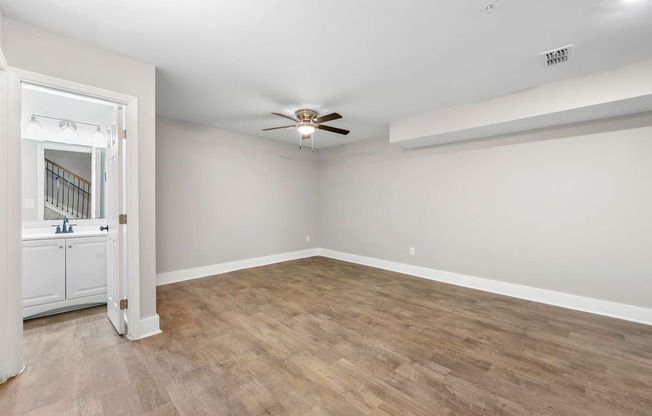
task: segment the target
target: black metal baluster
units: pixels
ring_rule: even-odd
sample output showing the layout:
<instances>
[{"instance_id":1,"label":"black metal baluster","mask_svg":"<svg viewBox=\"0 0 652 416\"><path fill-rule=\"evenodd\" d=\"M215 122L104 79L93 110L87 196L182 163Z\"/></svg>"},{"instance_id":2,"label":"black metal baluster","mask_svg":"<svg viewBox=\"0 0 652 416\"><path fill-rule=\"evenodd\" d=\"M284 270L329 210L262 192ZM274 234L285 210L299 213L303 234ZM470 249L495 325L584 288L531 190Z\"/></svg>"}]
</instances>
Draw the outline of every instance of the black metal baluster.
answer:
<instances>
[{"instance_id":1,"label":"black metal baluster","mask_svg":"<svg viewBox=\"0 0 652 416\"><path fill-rule=\"evenodd\" d=\"M64 210L65 204L64 206L65 196L65 183L64 179L61 175L61 172L59 167L58 170L58 186L60 189L60 195L59 204L61 209Z\"/></svg>"},{"instance_id":2,"label":"black metal baluster","mask_svg":"<svg viewBox=\"0 0 652 416\"><path fill-rule=\"evenodd\" d=\"M86 218L85 215L85 195L83 192L82 183L81 180L79 184L80 186L78 190L80 201L78 208L80 214L82 218Z\"/></svg>"},{"instance_id":3,"label":"black metal baluster","mask_svg":"<svg viewBox=\"0 0 652 416\"><path fill-rule=\"evenodd\" d=\"M64 171L63 175L64 181L64 187L65 191L64 200L64 207L66 212L70 214L70 190L71 192L70 184L67 173Z\"/></svg>"},{"instance_id":4,"label":"black metal baluster","mask_svg":"<svg viewBox=\"0 0 652 416\"><path fill-rule=\"evenodd\" d=\"M67 213L69 204L68 203L68 198L70 193L69 190L69 183L66 178L65 171L62 178L64 180L62 181L63 185L63 199L62 206L65 212Z\"/></svg>"},{"instance_id":5,"label":"black metal baluster","mask_svg":"<svg viewBox=\"0 0 652 416\"><path fill-rule=\"evenodd\" d=\"M49 163L46 162L45 175L45 197L47 202L49 202L49 197L50 199L51 192L49 192L51 187L50 182L51 176L49 168Z\"/></svg>"},{"instance_id":6,"label":"black metal baluster","mask_svg":"<svg viewBox=\"0 0 652 416\"><path fill-rule=\"evenodd\" d=\"M54 204L54 171L52 166L50 166L50 186L51 190L50 193L51 203Z\"/></svg>"},{"instance_id":7,"label":"black metal baluster","mask_svg":"<svg viewBox=\"0 0 652 416\"><path fill-rule=\"evenodd\" d=\"M79 199L80 195L79 188L76 188L75 191L75 195L77 198L76 204L73 196L73 204L75 204L75 209L78 217L80 213L79 210ZM80 183L79 179L77 179L77 182Z\"/></svg>"},{"instance_id":8,"label":"black metal baluster","mask_svg":"<svg viewBox=\"0 0 652 416\"><path fill-rule=\"evenodd\" d=\"M72 182L70 180L70 174L66 172L66 177L68 185L68 189L67 208L67 212L72 213L73 213L73 204L72 204L74 200L74 190Z\"/></svg>"},{"instance_id":9,"label":"black metal baluster","mask_svg":"<svg viewBox=\"0 0 652 416\"><path fill-rule=\"evenodd\" d=\"M46 169L46 186L47 197L50 198L50 202L52 202L53 190L53 176L51 171L48 167L48 169ZM47 192L48 188L50 192Z\"/></svg>"},{"instance_id":10,"label":"black metal baluster","mask_svg":"<svg viewBox=\"0 0 652 416\"><path fill-rule=\"evenodd\" d=\"M60 208L61 202L61 195L59 195L63 192L60 192L61 188L59 172L59 168L57 166L57 172L56 183L57 193L56 207L59 208Z\"/></svg>"}]
</instances>

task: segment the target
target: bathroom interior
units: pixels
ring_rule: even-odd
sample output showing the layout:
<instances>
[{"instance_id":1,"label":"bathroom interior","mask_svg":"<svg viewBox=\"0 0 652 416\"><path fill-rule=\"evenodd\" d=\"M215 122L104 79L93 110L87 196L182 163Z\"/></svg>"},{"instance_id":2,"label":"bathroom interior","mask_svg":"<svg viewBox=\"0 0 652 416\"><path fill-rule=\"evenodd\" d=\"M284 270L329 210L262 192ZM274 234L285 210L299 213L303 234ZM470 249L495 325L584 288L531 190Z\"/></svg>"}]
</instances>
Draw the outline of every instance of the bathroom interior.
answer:
<instances>
[{"instance_id":1,"label":"bathroom interior","mask_svg":"<svg viewBox=\"0 0 652 416\"><path fill-rule=\"evenodd\" d=\"M124 175L118 176L108 165L107 151L119 141L117 131L122 110L119 104L96 98L34 84L21 83L21 106L22 224L23 264L23 319L30 319L107 303L107 277L111 270L111 262L106 259L112 255L107 217L115 206L116 193L109 183L119 179L124 180ZM116 152L125 151L119 145Z\"/></svg>"}]
</instances>

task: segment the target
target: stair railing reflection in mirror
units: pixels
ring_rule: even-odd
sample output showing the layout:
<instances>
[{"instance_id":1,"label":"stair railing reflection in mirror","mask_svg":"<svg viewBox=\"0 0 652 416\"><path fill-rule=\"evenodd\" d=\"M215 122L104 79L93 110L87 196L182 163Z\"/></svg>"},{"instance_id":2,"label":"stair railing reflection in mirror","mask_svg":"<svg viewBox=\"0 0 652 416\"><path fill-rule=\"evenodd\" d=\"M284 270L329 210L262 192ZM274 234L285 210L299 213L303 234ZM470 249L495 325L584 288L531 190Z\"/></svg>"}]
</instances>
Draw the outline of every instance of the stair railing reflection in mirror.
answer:
<instances>
[{"instance_id":1,"label":"stair railing reflection in mirror","mask_svg":"<svg viewBox=\"0 0 652 416\"><path fill-rule=\"evenodd\" d=\"M45 161L45 200L46 206L69 217L77 219L89 219L91 211L91 183L54 162L46 158Z\"/></svg>"}]
</instances>

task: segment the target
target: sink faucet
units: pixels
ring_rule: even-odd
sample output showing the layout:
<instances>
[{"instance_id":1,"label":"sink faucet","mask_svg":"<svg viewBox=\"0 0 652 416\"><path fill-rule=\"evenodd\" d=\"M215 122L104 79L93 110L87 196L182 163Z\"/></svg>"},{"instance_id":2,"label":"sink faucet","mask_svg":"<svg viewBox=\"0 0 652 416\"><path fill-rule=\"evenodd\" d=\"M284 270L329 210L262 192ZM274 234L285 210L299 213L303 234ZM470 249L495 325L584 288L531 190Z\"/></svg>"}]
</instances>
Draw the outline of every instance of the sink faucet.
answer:
<instances>
[{"instance_id":1,"label":"sink faucet","mask_svg":"<svg viewBox=\"0 0 652 416\"><path fill-rule=\"evenodd\" d=\"M67 228L65 224L69 223L69 220L66 215L65 217L64 215L63 221L63 225L61 226L57 225L56 228L55 234L68 233L72 233L73 231L73 225L77 225L75 224L70 224Z\"/></svg>"}]
</instances>

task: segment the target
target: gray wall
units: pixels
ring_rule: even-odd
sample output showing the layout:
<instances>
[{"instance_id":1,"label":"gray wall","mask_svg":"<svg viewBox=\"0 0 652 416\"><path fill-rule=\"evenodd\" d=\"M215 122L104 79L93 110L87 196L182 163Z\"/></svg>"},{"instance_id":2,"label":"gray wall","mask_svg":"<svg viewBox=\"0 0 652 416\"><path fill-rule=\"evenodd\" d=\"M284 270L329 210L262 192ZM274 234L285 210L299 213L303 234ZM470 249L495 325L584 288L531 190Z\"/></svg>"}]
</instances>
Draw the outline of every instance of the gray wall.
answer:
<instances>
[{"instance_id":1,"label":"gray wall","mask_svg":"<svg viewBox=\"0 0 652 416\"><path fill-rule=\"evenodd\" d=\"M319 191L320 246L327 249L469 275L650 308L652 304L652 255L652 115L648 115L545 130L540 132L411 150L388 144L387 138L320 150ZM409 246L416 247L416 257L408 256Z\"/></svg>"},{"instance_id":2,"label":"gray wall","mask_svg":"<svg viewBox=\"0 0 652 416\"><path fill-rule=\"evenodd\" d=\"M300 151L298 146L164 118L157 118L156 174L157 218L157 272L162 273L317 247L315 235L317 224L317 155L306 150ZM306 243L305 235L312 235L311 243Z\"/></svg>"}]
</instances>

